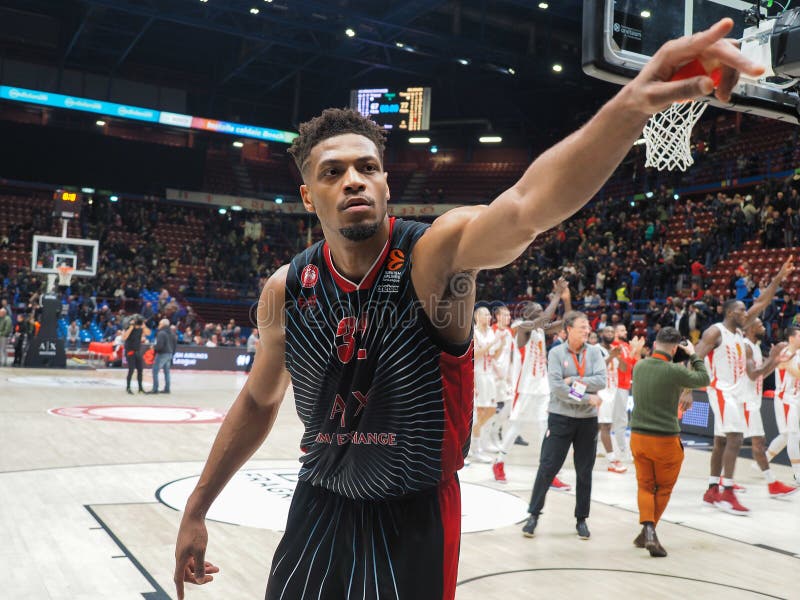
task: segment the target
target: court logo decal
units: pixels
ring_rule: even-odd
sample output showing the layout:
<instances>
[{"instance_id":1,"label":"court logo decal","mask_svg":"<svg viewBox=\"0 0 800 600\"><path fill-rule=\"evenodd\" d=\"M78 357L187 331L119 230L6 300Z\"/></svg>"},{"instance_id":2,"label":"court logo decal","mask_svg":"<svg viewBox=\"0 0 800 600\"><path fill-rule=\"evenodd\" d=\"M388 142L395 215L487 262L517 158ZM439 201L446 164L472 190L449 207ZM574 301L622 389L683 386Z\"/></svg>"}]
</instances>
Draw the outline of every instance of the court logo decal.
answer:
<instances>
[{"instance_id":1,"label":"court logo decal","mask_svg":"<svg viewBox=\"0 0 800 600\"><path fill-rule=\"evenodd\" d=\"M13 384L29 386L36 386L58 388L71 387L112 388L117 389L124 388L126 382L122 379L111 379L80 377L52 376L20 376L7 378L8 382Z\"/></svg>"},{"instance_id":2,"label":"court logo decal","mask_svg":"<svg viewBox=\"0 0 800 600\"><path fill-rule=\"evenodd\" d=\"M171 406L121 405L94 405L92 406L84 406L62 407L50 409L48 413L53 415L88 420L139 423L197 424L219 423L223 421L226 413L211 409L206 409L193 407Z\"/></svg>"},{"instance_id":3,"label":"court logo decal","mask_svg":"<svg viewBox=\"0 0 800 600\"><path fill-rule=\"evenodd\" d=\"M297 475L299 467L287 468L266 468L242 470L236 473L215 501L207 515L209 519L226 523L276 531L284 531L292 496L298 480ZM461 482L462 506L462 534L496 529L517 524L527 517L527 503L510 493L480 485ZM175 510L183 510L200 476L194 476L167 483L156 491L156 499Z\"/></svg>"}]
</instances>

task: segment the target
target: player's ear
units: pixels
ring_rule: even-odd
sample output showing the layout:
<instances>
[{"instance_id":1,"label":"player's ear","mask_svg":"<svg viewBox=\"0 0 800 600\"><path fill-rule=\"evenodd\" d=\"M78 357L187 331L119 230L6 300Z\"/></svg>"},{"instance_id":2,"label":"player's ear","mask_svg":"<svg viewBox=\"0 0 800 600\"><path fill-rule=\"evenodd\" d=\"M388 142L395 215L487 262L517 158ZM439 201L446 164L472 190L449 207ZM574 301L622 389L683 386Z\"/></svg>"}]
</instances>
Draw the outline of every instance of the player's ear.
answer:
<instances>
[{"instance_id":1,"label":"player's ear","mask_svg":"<svg viewBox=\"0 0 800 600\"><path fill-rule=\"evenodd\" d=\"M304 184L300 186L300 190L302 201L306 210L311 213L316 213L312 198L310 189Z\"/></svg>"}]
</instances>

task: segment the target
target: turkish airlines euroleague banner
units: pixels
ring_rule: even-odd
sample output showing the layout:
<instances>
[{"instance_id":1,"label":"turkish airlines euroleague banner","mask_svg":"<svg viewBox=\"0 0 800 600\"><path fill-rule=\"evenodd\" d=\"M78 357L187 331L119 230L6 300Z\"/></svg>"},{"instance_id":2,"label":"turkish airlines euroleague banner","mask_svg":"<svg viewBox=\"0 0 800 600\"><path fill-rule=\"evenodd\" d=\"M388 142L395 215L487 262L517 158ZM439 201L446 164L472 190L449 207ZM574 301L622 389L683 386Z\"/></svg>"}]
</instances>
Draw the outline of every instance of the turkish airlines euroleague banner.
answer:
<instances>
[{"instance_id":1,"label":"turkish airlines euroleague banner","mask_svg":"<svg viewBox=\"0 0 800 600\"><path fill-rule=\"evenodd\" d=\"M166 193L166 199L211 206L215 206L228 208L234 206L240 206L243 210L293 215L303 215L307 214L302 203L296 202L279 204L267 200L189 191L167 188ZM389 215L401 217L435 217L463 205L453 204L406 204L389 202Z\"/></svg>"},{"instance_id":2,"label":"turkish airlines euroleague banner","mask_svg":"<svg viewBox=\"0 0 800 600\"><path fill-rule=\"evenodd\" d=\"M182 370L209 370L244 371L247 366L249 358L245 347L210 347L179 344L173 356L171 368Z\"/></svg>"}]
</instances>

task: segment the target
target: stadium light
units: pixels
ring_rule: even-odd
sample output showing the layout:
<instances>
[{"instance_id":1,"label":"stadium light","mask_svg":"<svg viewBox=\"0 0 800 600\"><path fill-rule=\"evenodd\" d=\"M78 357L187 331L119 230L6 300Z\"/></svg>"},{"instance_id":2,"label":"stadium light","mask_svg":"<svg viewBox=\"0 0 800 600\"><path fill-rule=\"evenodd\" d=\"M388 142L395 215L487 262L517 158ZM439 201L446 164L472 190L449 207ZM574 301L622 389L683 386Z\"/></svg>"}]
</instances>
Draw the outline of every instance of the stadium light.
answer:
<instances>
[{"instance_id":1,"label":"stadium light","mask_svg":"<svg viewBox=\"0 0 800 600\"><path fill-rule=\"evenodd\" d=\"M234 211L238 212L243 210L243 208L239 205L233 205L229 208L233 211Z\"/></svg>"},{"instance_id":2,"label":"stadium light","mask_svg":"<svg viewBox=\"0 0 800 600\"><path fill-rule=\"evenodd\" d=\"M655 195L654 194L652 191L649 191L645 193L646 198L650 199L651 198Z\"/></svg>"},{"instance_id":3,"label":"stadium light","mask_svg":"<svg viewBox=\"0 0 800 600\"><path fill-rule=\"evenodd\" d=\"M410 137L408 141L412 144L426 144L430 142L431 141L429 137Z\"/></svg>"},{"instance_id":4,"label":"stadium light","mask_svg":"<svg viewBox=\"0 0 800 600\"><path fill-rule=\"evenodd\" d=\"M635 207L635 201L630 201L630 205L631 207Z\"/></svg>"},{"instance_id":5,"label":"stadium light","mask_svg":"<svg viewBox=\"0 0 800 600\"><path fill-rule=\"evenodd\" d=\"M651 16L651 12L648 10L642 10L640 14L642 18L648 18Z\"/></svg>"},{"instance_id":6,"label":"stadium light","mask_svg":"<svg viewBox=\"0 0 800 600\"><path fill-rule=\"evenodd\" d=\"M405 45L403 42L399 42L399 41L395 43L395 44L397 48L401 48L401 49L405 47Z\"/></svg>"},{"instance_id":7,"label":"stadium light","mask_svg":"<svg viewBox=\"0 0 800 600\"><path fill-rule=\"evenodd\" d=\"M549 4L546 2L540 2L538 5L539 8L545 10L549 8Z\"/></svg>"},{"instance_id":8,"label":"stadium light","mask_svg":"<svg viewBox=\"0 0 800 600\"><path fill-rule=\"evenodd\" d=\"M278 204L282 204L283 202L283 198L281 197L276 197L275 199L275 203Z\"/></svg>"},{"instance_id":9,"label":"stadium light","mask_svg":"<svg viewBox=\"0 0 800 600\"><path fill-rule=\"evenodd\" d=\"M470 62L468 59L462 58L457 59L457 60L461 65L466 66L470 64Z\"/></svg>"},{"instance_id":10,"label":"stadium light","mask_svg":"<svg viewBox=\"0 0 800 600\"><path fill-rule=\"evenodd\" d=\"M240 141L236 141L232 143L233 146L237 148L242 148L244 144Z\"/></svg>"},{"instance_id":11,"label":"stadium light","mask_svg":"<svg viewBox=\"0 0 800 600\"><path fill-rule=\"evenodd\" d=\"M356 33L354 29L350 28L347 28L345 31L346 36L351 38L355 37Z\"/></svg>"},{"instance_id":12,"label":"stadium light","mask_svg":"<svg viewBox=\"0 0 800 600\"><path fill-rule=\"evenodd\" d=\"M557 73L561 73L563 70L563 66L560 64L557 63L552 65L552 70Z\"/></svg>"},{"instance_id":13,"label":"stadium light","mask_svg":"<svg viewBox=\"0 0 800 600\"><path fill-rule=\"evenodd\" d=\"M109 198L110 202L118 202L119 198L117 195L111 195Z\"/></svg>"},{"instance_id":14,"label":"stadium light","mask_svg":"<svg viewBox=\"0 0 800 600\"><path fill-rule=\"evenodd\" d=\"M434 154L438 153L438 146L434 145L430 147L430 151L433 155Z\"/></svg>"},{"instance_id":15,"label":"stadium light","mask_svg":"<svg viewBox=\"0 0 800 600\"><path fill-rule=\"evenodd\" d=\"M500 136L482 136L480 137L479 138L479 142L484 144L491 143L498 143L502 142L502 137Z\"/></svg>"},{"instance_id":16,"label":"stadium light","mask_svg":"<svg viewBox=\"0 0 800 600\"><path fill-rule=\"evenodd\" d=\"M674 200L678 200L680 199L680 195L677 193L676 192L673 196Z\"/></svg>"},{"instance_id":17,"label":"stadium light","mask_svg":"<svg viewBox=\"0 0 800 600\"><path fill-rule=\"evenodd\" d=\"M228 212L227 211L225 208L219 208L218 211L219 214L224 215Z\"/></svg>"},{"instance_id":18,"label":"stadium light","mask_svg":"<svg viewBox=\"0 0 800 600\"><path fill-rule=\"evenodd\" d=\"M87 194L91 194L95 193L95 189L90 187L82 187L80 191Z\"/></svg>"},{"instance_id":19,"label":"stadium light","mask_svg":"<svg viewBox=\"0 0 800 600\"><path fill-rule=\"evenodd\" d=\"M97 120L96 123L96 125L102 127L106 125L106 121L102 120Z\"/></svg>"},{"instance_id":20,"label":"stadium light","mask_svg":"<svg viewBox=\"0 0 800 600\"><path fill-rule=\"evenodd\" d=\"M516 73L515 69L510 67L507 69L507 73L510 75L515 75Z\"/></svg>"},{"instance_id":21,"label":"stadium light","mask_svg":"<svg viewBox=\"0 0 800 600\"><path fill-rule=\"evenodd\" d=\"M258 8L252 7L249 12L254 15L258 15L260 11L259 10Z\"/></svg>"}]
</instances>

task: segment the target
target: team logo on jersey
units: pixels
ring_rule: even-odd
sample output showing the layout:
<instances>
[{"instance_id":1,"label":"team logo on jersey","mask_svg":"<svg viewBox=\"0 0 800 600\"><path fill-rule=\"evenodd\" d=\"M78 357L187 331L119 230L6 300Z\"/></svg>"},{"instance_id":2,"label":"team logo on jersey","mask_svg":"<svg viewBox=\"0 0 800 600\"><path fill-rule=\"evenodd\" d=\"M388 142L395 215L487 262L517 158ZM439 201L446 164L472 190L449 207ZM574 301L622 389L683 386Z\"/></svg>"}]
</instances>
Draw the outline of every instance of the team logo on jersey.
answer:
<instances>
[{"instance_id":1,"label":"team logo on jersey","mask_svg":"<svg viewBox=\"0 0 800 600\"><path fill-rule=\"evenodd\" d=\"M387 268L390 271L399 271L404 267L405 263L405 255L403 251L399 249L392 249L389 254Z\"/></svg>"},{"instance_id":2,"label":"team logo on jersey","mask_svg":"<svg viewBox=\"0 0 800 600\"><path fill-rule=\"evenodd\" d=\"M302 287L307 288L312 288L317 284L319 277L319 271L317 267L312 264L308 264L303 270L301 274L301 283Z\"/></svg>"}]
</instances>

